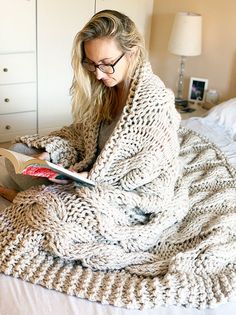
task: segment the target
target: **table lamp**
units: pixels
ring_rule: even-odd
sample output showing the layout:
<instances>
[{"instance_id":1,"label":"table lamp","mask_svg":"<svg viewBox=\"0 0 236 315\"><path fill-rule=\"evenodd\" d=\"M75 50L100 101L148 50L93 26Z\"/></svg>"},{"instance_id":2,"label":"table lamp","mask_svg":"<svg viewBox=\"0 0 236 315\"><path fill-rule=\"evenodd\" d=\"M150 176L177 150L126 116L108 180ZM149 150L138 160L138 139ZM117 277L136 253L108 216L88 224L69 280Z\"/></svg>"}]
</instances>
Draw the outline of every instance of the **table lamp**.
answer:
<instances>
[{"instance_id":1,"label":"table lamp","mask_svg":"<svg viewBox=\"0 0 236 315\"><path fill-rule=\"evenodd\" d=\"M202 30L202 16L199 14L188 12L178 12L175 17L169 42L168 49L173 54L180 56L180 62L177 88L177 92L175 100L176 104L181 105L187 105L187 101L183 99L184 74L185 62L187 56L196 56L201 54Z\"/></svg>"}]
</instances>

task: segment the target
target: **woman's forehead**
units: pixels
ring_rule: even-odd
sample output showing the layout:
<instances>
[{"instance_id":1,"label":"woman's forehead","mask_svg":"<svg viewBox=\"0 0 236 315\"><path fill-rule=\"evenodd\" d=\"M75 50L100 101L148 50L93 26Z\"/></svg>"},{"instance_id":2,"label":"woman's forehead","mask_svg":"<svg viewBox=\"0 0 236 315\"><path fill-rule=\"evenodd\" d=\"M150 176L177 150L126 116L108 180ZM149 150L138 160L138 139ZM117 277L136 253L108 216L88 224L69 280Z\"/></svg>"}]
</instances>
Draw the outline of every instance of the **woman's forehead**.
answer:
<instances>
[{"instance_id":1,"label":"woman's forehead","mask_svg":"<svg viewBox=\"0 0 236 315\"><path fill-rule=\"evenodd\" d=\"M99 38L97 39L93 39L88 41L84 43L84 49L86 58L96 62L101 61L105 59L112 59L118 57L116 56L120 51L120 50L115 39L111 38Z\"/></svg>"}]
</instances>

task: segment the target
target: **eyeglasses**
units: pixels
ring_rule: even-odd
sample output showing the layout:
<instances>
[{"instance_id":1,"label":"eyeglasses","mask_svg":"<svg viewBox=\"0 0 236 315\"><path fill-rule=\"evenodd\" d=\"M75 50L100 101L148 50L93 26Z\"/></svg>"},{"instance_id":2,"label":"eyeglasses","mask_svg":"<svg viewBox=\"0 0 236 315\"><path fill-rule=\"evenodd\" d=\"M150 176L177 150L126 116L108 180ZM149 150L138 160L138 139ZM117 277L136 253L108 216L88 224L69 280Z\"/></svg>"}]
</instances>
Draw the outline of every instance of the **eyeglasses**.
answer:
<instances>
[{"instance_id":1,"label":"eyeglasses","mask_svg":"<svg viewBox=\"0 0 236 315\"><path fill-rule=\"evenodd\" d=\"M97 68L103 72L104 73L109 74L113 74L115 71L114 67L122 58L125 54L124 52L116 61L115 63L111 64L102 64L102 63L97 65L93 63L91 63L85 60L82 61L84 68L90 72L95 72Z\"/></svg>"}]
</instances>

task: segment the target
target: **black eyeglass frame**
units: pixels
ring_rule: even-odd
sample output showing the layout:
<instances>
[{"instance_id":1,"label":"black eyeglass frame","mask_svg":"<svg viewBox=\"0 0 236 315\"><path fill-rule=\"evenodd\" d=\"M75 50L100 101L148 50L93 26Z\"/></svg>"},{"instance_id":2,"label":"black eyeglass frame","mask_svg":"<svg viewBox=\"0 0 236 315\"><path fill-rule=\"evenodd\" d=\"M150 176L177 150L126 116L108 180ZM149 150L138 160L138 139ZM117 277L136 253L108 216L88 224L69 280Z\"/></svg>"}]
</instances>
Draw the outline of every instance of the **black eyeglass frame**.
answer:
<instances>
[{"instance_id":1,"label":"black eyeglass frame","mask_svg":"<svg viewBox=\"0 0 236 315\"><path fill-rule=\"evenodd\" d=\"M97 65L94 63L90 63L85 60L82 61L82 63L86 70L90 72L95 72L97 68L104 73L109 74L113 74L115 71L114 66L115 68L115 66L122 58L125 54L124 52L113 64L102 64L102 63ZM103 66L112 68L112 72L107 72L103 71L103 69L99 67ZM89 65L94 67L94 70L89 70L91 69L86 68L85 64L89 64Z\"/></svg>"}]
</instances>

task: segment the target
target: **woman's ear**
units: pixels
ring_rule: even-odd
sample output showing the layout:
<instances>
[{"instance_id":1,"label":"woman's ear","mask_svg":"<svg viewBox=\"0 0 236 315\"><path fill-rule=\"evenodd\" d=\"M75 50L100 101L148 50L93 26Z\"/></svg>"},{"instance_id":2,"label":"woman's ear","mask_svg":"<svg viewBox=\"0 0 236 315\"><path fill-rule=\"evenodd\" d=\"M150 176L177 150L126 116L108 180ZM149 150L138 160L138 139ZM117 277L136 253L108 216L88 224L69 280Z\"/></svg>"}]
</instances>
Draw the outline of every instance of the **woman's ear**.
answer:
<instances>
[{"instance_id":1,"label":"woman's ear","mask_svg":"<svg viewBox=\"0 0 236 315\"><path fill-rule=\"evenodd\" d=\"M137 46L133 46L131 50L131 54L134 55L137 53L138 49L138 47Z\"/></svg>"},{"instance_id":2,"label":"woman's ear","mask_svg":"<svg viewBox=\"0 0 236 315\"><path fill-rule=\"evenodd\" d=\"M138 49L137 46L133 46L135 47L132 47L130 51L128 53L129 58L133 58L136 54Z\"/></svg>"}]
</instances>

